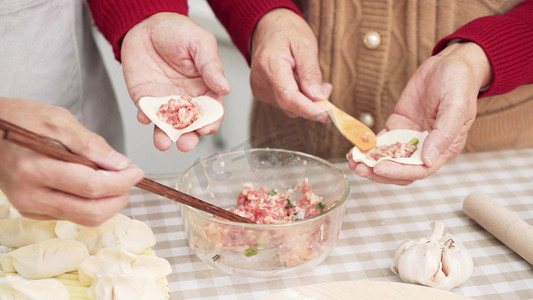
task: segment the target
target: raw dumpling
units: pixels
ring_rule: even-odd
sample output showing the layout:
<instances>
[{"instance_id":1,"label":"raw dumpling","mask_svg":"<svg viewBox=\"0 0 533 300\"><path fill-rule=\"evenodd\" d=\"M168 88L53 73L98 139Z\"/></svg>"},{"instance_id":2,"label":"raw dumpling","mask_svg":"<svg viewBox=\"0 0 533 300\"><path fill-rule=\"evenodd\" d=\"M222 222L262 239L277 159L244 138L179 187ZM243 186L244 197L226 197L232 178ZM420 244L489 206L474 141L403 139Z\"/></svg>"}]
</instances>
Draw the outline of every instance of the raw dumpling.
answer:
<instances>
[{"instance_id":1,"label":"raw dumpling","mask_svg":"<svg viewBox=\"0 0 533 300\"><path fill-rule=\"evenodd\" d=\"M11 217L10 216L10 204L8 203L0 203L0 220Z\"/></svg>"},{"instance_id":2,"label":"raw dumpling","mask_svg":"<svg viewBox=\"0 0 533 300\"><path fill-rule=\"evenodd\" d=\"M199 118L187 127L181 129L177 129L159 117L157 114L161 106L167 104L172 99L179 99L183 96L176 95L163 97L144 97L139 100L139 106L146 116L157 126L166 133L173 142L177 141L182 134L187 132L191 132L217 121L223 116L224 110L221 104L216 100L210 97L206 96L193 97L191 101L201 107L201 114Z\"/></svg>"},{"instance_id":3,"label":"raw dumpling","mask_svg":"<svg viewBox=\"0 0 533 300\"><path fill-rule=\"evenodd\" d=\"M0 258L13 250L15 249L13 248L7 247L0 245ZM1 271L1 267L0 269Z\"/></svg>"},{"instance_id":4,"label":"raw dumpling","mask_svg":"<svg viewBox=\"0 0 533 300\"><path fill-rule=\"evenodd\" d=\"M362 162L368 166L373 167L382 160L389 160L404 164L417 165L423 164L421 153L423 144L428 134L428 131L422 132L415 131L413 130L400 129L389 131L377 136L376 139L376 146L368 151L362 152L356 147L352 148L351 152L353 160L356 162ZM416 149L409 157L405 157L393 158L389 156L380 157L379 159L373 159L369 153L383 147L392 146L398 142L404 144L408 144L413 141L415 141Z\"/></svg>"},{"instance_id":5,"label":"raw dumpling","mask_svg":"<svg viewBox=\"0 0 533 300\"><path fill-rule=\"evenodd\" d=\"M0 203L0 220L6 219L8 218L12 218L20 215L16 209L12 206L10 202L6 202L4 203Z\"/></svg>"},{"instance_id":6,"label":"raw dumpling","mask_svg":"<svg viewBox=\"0 0 533 300\"><path fill-rule=\"evenodd\" d=\"M155 281L171 273L171 266L165 259L152 255L137 255L116 247L108 247L100 250L96 255L87 257L80 265L78 271L80 283L87 286L91 285L98 276L108 275L121 276L123 275L129 278L134 278L142 280Z\"/></svg>"},{"instance_id":7,"label":"raw dumpling","mask_svg":"<svg viewBox=\"0 0 533 300\"><path fill-rule=\"evenodd\" d=\"M0 258L0 263L4 272L16 272L27 279L39 279L52 277L64 274L64 273L77 270L81 262L89 256L86 246L80 242L75 240L66 240L55 238L22 247L8 253Z\"/></svg>"},{"instance_id":8,"label":"raw dumpling","mask_svg":"<svg viewBox=\"0 0 533 300\"><path fill-rule=\"evenodd\" d=\"M8 200L6 195L4 194L2 190L0 190L0 220L4 219L9 218L20 216L18 212L11 204Z\"/></svg>"},{"instance_id":9,"label":"raw dumpling","mask_svg":"<svg viewBox=\"0 0 533 300\"><path fill-rule=\"evenodd\" d=\"M97 227L90 227L78 225L68 221L58 221L56 227L55 231L58 237L64 239L75 239L85 244L91 255L96 254L101 248L108 247L120 246L131 253L139 254L156 244L155 237L150 227L141 221L132 219L122 214L117 214L112 218Z\"/></svg>"},{"instance_id":10,"label":"raw dumpling","mask_svg":"<svg viewBox=\"0 0 533 300\"><path fill-rule=\"evenodd\" d=\"M18 248L27 245L56 237L55 230L56 221L50 221L36 220L24 217L22 217L19 213L11 204L0 189L0 245L6 247Z\"/></svg>"},{"instance_id":11,"label":"raw dumpling","mask_svg":"<svg viewBox=\"0 0 533 300\"><path fill-rule=\"evenodd\" d=\"M103 276L97 276L87 291L89 298L93 300L129 300L133 299L140 300L160 300L167 299L168 294L163 290L162 286L155 281L138 279L125 276L101 275Z\"/></svg>"},{"instance_id":12,"label":"raw dumpling","mask_svg":"<svg viewBox=\"0 0 533 300\"><path fill-rule=\"evenodd\" d=\"M68 290L62 283L55 279L28 280L18 276L9 275L5 277L0 277L0 300L33 300L37 299L42 300L68 300L70 297Z\"/></svg>"},{"instance_id":13,"label":"raw dumpling","mask_svg":"<svg viewBox=\"0 0 533 300\"><path fill-rule=\"evenodd\" d=\"M3 219L0 220L0 245L17 248L57 237L55 233L56 221L52 220L36 220L20 216L16 217Z\"/></svg>"}]
</instances>

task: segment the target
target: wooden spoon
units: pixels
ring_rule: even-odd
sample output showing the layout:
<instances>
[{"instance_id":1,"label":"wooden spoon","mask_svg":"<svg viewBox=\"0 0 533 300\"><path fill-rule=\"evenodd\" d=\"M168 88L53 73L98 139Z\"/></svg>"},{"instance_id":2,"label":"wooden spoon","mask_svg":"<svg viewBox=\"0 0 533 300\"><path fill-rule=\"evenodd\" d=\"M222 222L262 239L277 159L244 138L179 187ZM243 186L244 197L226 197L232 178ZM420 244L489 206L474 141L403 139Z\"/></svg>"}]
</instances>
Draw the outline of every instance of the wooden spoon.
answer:
<instances>
[{"instance_id":1,"label":"wooden spoon","mask_svg":"<svg viewBox=\"0 0 533 300\"><path fill-rule=\"evenodd\" d=\"M368 151L376 145L376 137L373 131L361 122L338 108L329 101L327 100L316 102L316 103L322 106L329 115L340 132L345 137L353 144L362 151Z\"/></svg>"}]
</instances>

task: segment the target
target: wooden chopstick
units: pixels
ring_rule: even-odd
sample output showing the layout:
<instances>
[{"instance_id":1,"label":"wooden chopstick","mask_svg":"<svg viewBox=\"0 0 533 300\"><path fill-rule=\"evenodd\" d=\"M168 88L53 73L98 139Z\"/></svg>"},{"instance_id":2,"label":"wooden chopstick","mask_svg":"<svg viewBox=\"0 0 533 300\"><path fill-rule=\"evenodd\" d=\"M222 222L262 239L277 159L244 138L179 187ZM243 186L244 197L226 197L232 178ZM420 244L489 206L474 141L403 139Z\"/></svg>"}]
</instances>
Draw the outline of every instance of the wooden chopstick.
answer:
<instances>
[{"instance_id":1,"label":"wooden chopstick","mask_svg":"<svg viewBox=\"0 0 533 300\"><path fill-rule=\"evenodd\" d=\"M9 141L47 156L63 161L81 164L96 170L102 169L97 164L87 159L72 152L66 147L58 142L42 136L11 123L4 120L0 119L0 130L4 130L3 139ZM164 185L145 177L141 181L136 184L137 187L180 203L187 205L223 218L232 221L244 223L256 223L251 220L229 211Z\"/></svg>"}]
</instances>

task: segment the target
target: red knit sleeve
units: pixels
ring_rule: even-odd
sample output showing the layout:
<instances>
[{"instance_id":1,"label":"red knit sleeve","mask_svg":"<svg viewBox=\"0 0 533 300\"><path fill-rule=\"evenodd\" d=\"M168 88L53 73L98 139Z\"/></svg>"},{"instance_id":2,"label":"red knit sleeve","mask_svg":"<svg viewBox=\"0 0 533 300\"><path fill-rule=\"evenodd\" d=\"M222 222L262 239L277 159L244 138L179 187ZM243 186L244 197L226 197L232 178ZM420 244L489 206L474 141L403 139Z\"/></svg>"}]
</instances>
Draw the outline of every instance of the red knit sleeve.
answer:
<instances>
[{"instance_id":1,"label":"red knit sleeve","mask_svg":"<svg viewBox=\"0 0 533 300\"><path fill-rule=\"evenodd\" d=\"M159 0L155 1L133 0L89 0L88 3L95 23L99 30L112 45L116 59L120 61L120 45L123 37L133 26L149 16L159 12L176 12L187 16L188 10L187 0Z\"/></svg>"},{"instance_id":2,"label":"red knit sleeve","mask_svg":"<svg viewBox=\"0 0 533 300\"><path fill-rule=\"evenodd\" d=\"M301 13L293 2L289 0L208 0L209 4L217 17L226 29L231 37L233 42L244 56L249 64L250 62L250 56L249 49L250 41L254 28L261 17L269 11L276 8L287 8L292 10L301 16Z\"/></svg>"},{"instance_id":3,"label":"red knit sleeve","mask_svg":"<svg viewBox=\"0 0 533 300\"><path fill-rule=\"evenodd\" d=\"M480 97L492 96L502 94L510 91L521 85L533 83L533 0L526 0L516 6L506 14L499 16L490 16L484 17L474 20L460 28L455 32L439 41L433 51L433 55L444 49L451 40L456 39L468 40L477 43L486 53L491 63L494 77L489 89L480 94Z\"/></svg>"}]
</instances>

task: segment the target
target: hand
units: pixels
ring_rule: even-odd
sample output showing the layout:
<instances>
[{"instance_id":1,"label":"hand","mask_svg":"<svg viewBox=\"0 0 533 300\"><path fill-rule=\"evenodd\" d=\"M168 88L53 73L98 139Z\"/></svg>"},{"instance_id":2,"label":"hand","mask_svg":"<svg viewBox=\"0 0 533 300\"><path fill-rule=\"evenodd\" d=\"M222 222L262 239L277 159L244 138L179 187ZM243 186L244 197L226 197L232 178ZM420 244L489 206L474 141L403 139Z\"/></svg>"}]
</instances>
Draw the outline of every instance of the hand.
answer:
<instances>
[{"instance_id":1,"label":"hand","mask_svg":"<svg viewBox=\"0 0 533 300\"><path fill-rule=\"evenodd\" d=\"M134 26L124 37L121 50L121 56L125 80L131 97L136 104L144 96L152 96L156 97L187 94L191 96L208 95L223 103L223 96L229 94L231 90L223 72L223 66L219 57L216 39L212 34L202 28L187 17L176 13L165 12L153 15ZM178 149L185 152L193 149L199 143L199 135L212 134L216 132L220 126L222 119L191 133L184 134L177 142ZM156 148L162 151L168 150L173 143L163 131L156 127L154 131L154 144ZM151 122L139 108L137 118L140 123L147 125Z\"/></svg>"},{"instance_id":2,"label":"hand","mask_svg":"<svg viewBox=\"0 0 533 300\"><path fill-rule=\"evenodd\" d=\"M128 203L130 189L143 178L144 172L137 167L129 164L129 159L111 148L103 138L83 127L67 109L22 99L0 98L0 118L29 130L57 141L68 147L73 152L87 158L106 170L94 170L85 166L61 161L47 157L0 138L0 187L17 210L24 216L36 219L64 219L87 226L99 225L123 209Z\"/></svg>"},{"instance_id":3,"label":"hand","mask_svg":"<svg viewBox=\"0 0 533 300\"><path fill-rule=\"evenodd\" d=\"M251 61L251 85L254 96L260 100L280 108L288 115L292 117L298 117L325 122L330 120L319 105L313 102L328 98L331 92L331 85L322 81L322 74L319 66L317 41L311 29L304 19L288 9L280 8L271 11L264 15L257 24L252 38Z\"/></svg>"},{"instance_id":4,"label":"hand","mask_svg":"<svg viewBox=\"0 0 533 300\"><path fill-rule=\"evenodd\" d=\"M437 55L429 58L421 65L409 81L401 95L393 113L388 119L385 126L386 130L399 129L410 129L429 132L422 149L422 157L424 164L420 166L404 165L388 161L383 161L379 163L372 169L361 163L356 163L349 157L349 166L358 175L378 182L405 185L409 184L416 180L425 178L434 173L447 162L459 155L465 146L468 131L473 123L477 112L477 98L480 88L487 86L492 81L492 71L489 61L481 47L473 43L457 43L449 46Z\"/></svg>"}]
</instances>

